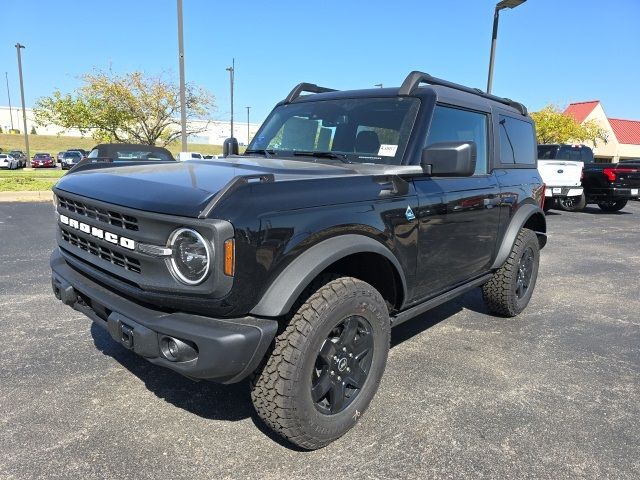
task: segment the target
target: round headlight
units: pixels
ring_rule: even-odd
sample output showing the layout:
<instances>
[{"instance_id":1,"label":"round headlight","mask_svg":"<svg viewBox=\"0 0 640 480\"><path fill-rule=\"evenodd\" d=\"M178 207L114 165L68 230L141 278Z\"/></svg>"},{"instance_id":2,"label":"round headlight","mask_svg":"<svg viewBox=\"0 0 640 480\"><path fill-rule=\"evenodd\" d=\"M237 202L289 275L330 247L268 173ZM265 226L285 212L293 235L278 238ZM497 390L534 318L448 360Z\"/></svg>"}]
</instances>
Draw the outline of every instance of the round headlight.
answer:
<instances>
[{"instance_id":1,"label":"round headlight","mask_svg":"<svg viewBox=\"0 0 640 480\"><path fill-rule=\"evenodd\" d=\"M211 245L199 233L194 230L185 228L181 228L174 231L169 238L168 246L172 249L172 255L170 261L170 267L175 277L180 281L189 285L195 285L201 283L205 279L209 272L211 260Z\"/></svg>"}]
</instances>

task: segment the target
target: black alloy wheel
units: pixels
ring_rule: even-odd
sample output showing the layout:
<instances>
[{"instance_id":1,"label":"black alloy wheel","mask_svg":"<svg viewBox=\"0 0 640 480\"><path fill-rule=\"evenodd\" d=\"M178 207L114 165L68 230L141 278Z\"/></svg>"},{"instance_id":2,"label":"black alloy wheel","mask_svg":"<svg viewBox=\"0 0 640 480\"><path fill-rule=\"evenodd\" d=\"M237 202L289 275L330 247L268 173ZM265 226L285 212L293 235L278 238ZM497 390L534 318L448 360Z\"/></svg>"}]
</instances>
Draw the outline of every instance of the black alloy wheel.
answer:
<instances>
[{"instance_id":1,"label":"black alloy wheel","mask_svg":"<svg viewBox=\"0 0 640 480\"><path fill-rule=\"evenodd\" d=\"M533 271L534 257L534 253L532 248L528 247L524 252L519 262L518 266L517 277L515 285L515 293L519 301L527 294L531 281Z\"/></svg>"},{"instance_id":2,"label":"black alloy wheel","mask_svg":"<svg viewBox=\"0 0 640 480\"><path fill-rule=\"evenodd\" d=\"M316 409L320 412L327 415L339 413L349 406L356 398L365 384L372 361L374 344L371 324L362 316L352 315L342 321L333 329L325 340L318 354L312 374L312 380L311 393Z\"/></svg>"},{"instance_id":3,"label":"black alloy wheel","mask_svg":"<svg viewBox=\"0 0 640 480\"><path fill-rule=\"evenodd\" d=\"M559 198L558 202L562 210L568 211L570 212L583 210L586 205L586 199L584 193L579 196L575 196Z\"/></svg>"},{"instance_id":4,"label":"black alloy wheel","mask_svg":"<svg viewBox=\"0 0 640 480\"><path fill-rule=\"evenodd\" d=\"M623 200L609 200L598 202L598 205L600 209L606 212L616 212L624 208L627 203L627 199Z\"/></svg>"}]
</instances>

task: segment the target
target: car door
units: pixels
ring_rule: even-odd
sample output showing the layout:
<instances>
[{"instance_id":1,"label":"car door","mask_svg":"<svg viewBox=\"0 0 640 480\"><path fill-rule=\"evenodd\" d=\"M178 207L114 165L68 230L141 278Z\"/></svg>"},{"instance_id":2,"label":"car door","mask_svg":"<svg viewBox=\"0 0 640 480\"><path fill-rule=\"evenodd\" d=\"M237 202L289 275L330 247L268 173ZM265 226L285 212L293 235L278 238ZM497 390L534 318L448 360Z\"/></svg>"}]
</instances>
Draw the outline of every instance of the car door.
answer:
<instances>
[{"instance_id":1,"label":"car door","mask_svg":"<svg viewBox=\"0 0 640 480\"><path fill-rule=\"evenodd\" d=\"M443 290L471 279L489 270L495 249L499 225L500 192L498 182L491 170L489 161L492 148L490 129L490 113L437 104L424 146L442 142L459 141L474 141L477 148L477 160L475 174L470 177L421 177L414 180L420 206L420 210L438 208L438 215L420 218L417 277L417 284L423 298L432 296ZM434 200L439 196L443 202L434 208Z\"/></svg>"}]
</instances>

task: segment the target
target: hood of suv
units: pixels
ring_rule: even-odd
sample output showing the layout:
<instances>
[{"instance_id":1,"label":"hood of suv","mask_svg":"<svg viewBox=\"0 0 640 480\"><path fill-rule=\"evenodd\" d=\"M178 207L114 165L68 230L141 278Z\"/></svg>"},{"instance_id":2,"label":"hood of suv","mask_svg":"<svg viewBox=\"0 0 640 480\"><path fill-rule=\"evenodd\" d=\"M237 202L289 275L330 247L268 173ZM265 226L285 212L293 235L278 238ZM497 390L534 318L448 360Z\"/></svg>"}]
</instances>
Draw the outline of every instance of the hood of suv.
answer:
<instances>
[{"instance_id":1,"label":"hood of suv","mask_svg":"<svg viewBox=\"0 0 640 480\"><path fill-rule=\"evenodd\" d=\"M218 161L209 160L156 164L123 166L82 171L69 174L60 179L56 185L56 189L113 204L146 211L190 217L197 217L219 190L236 176L263 174L273 174L276 181L287 181L299 179L352 175L358 174L351 165L331 164L273 158L249 157L236 157Z\"/></svg>"}]
</instances>

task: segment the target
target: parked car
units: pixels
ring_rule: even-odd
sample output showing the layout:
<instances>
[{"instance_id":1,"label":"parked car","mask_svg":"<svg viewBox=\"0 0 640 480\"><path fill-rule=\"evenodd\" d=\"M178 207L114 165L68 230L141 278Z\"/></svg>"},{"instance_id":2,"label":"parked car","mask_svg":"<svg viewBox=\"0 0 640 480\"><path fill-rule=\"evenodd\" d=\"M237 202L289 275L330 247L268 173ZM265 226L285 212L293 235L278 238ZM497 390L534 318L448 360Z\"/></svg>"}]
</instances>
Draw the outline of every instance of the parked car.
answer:
<instances>
[{"instance_id":1,"label":"parked car","mask_svg":"<svg viewBox=\"0 0 640 480\"><path fill-rule=\"evenodd\" d=\"M320 448L339 438L357 423L374 396L387 363L391 328L478 286L489 312L511 318L526 309L536 284L541 249L546 243L546 220L542 208L544 186L536 165L534 124L522 104L417 72L410 72L401 87L340 92L303 82L275 107L243 155L233 154L218 162L188 162L106 168L89 164L61 178L54 188L57 217L57 247L51 257L53 293L59 300L88 316L120 344L156 364L193 378L233 383L251 376L251 397L258 415L273 431L306 450Z\"/></svg>"},{"instance_id":2,"label":"parked car","mask_svg":"<svg viewBox=\"0 0 640 480\"><path fill-rule=\"evenodd\" d=\"M538 149L538 169L546 186L545 195L545 211L558 207L567 211L573 211L582 210L585 206L585 198L581 181L584 161L593 161L593 154L590 148L580 145L539 144Z\"/></svg>"},{"instance_id":3,"label":"parked car","mask_svg":"<svg viewBox=\"0 0 640 480\"><path fill-rule=\"evenodd\" d=\"M101 163L106 164L128 162L157 162L176 161L170 151L162 147L137 144L113 143L111 144L100 144L95 146L81 164L90 164Z\"/></svg>"},{"instance_id":4,"label":"parked car","mask_svg":"<svg viewBox=\"0 0 640 480\"><path fill-rule=\"evenodd\" d=\"M63 154L63 158L61 163L61 167L64 171L70 169L78 163L84 158L83 154L79 151L73 150L69 150Z\"/></svg>"},{"instance_id":5,"label":"parked car","mask_svg":"<svg viewBox=\"0 0 640 480\"><path fill-rule=\"evenodd\" d=\"M32 159L31 164L32 168L51 167L55 168L56 164L49 153L36 153Z\"/></svg>"},{"instance_id":6,"label":"parked car","mask_svg":"<svg viewBox=\"0 0 640 480\"><path fill-rule=\"evenodd\" d=\"M201 153L195 152L179 152L177 158L178 161L196 160L200 160L204 158L203 157Z\"/></svg>"},{"instance_id":7,"label":"parked car","mask_svg":"<svg viewBox=\"0 0 640 480\"><path fill-rule=\"evenodd\" d=\"M27 159L25 153L19 150L13 150L8 153L13 157L13 158L17 160L18 164L18 168L23 168L25 167L27 163Z\"/></svg>"},{"instance_id":8,"label":"parked car","mask_svg":"<svg viewBox=\"0 0 640 480\"><path fill-rule=\"evenodd\" d=\"M603 211L612 212L621 210L630 199L635 199L639 198L640 182L640 165L633 162L615 163L595 163L592 149L584 145L574 145L554 144L552 145L539 145L538 152L540 158L583 162L581 184L583 188L583 196L565 200L563 208L570 210L579 210L588 204L597 204Z\"/></svg>"},{"instance_id":9,"label":"parked car","mask_svg":"<svg viewBox=\"0 0 640 480\"><path fill-rule=\"evenodd\" d=\"M57 163L61 163L63 158L64 154L66 151L62 151L57 153L56 159Z\"/></svg>"},{"instance_id":10,"label":"parked car","mask_svg":"<svg viewBox=\"0 0 640 480\"><path fill-rule=\"evenodd\" d=\"M88 155L89 152L87 150L80 148L70 148L66 151L77 151L81 153L83 157Z\"/></svg>"},{"instance_id":11,"label":"parked car","mask_svg":"<svg viewBox=\"0 0 640 480\"><path fill-rule=\"evenodd\" d=\"M0 153L0 168L5 169L11 170L19 168L18 165L19 165L19 161L9 154Z\"/></svg>"}]
</instances>

